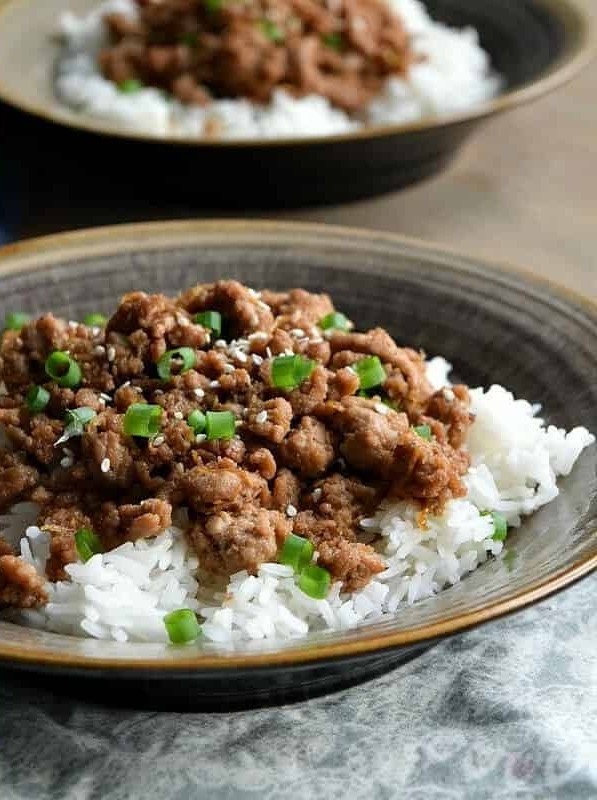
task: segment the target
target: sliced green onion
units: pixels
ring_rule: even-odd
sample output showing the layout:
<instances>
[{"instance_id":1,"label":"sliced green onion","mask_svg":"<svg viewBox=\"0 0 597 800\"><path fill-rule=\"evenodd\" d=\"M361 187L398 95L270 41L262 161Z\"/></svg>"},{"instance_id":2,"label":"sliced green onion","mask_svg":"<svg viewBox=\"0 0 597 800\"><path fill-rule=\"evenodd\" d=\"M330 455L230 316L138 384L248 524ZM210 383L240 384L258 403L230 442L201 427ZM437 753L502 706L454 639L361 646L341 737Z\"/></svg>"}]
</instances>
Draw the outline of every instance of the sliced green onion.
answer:
<instances>
[{"instance_id":1,"label":"sliced green onion","mask_svg":"<svg viewBox=\"0 0 597 800\"><path fill-rule=\"evenodd\" d=\"M236 427L234 414L229 411L223 411L219 412L211 411L206 412L205 433L208 441L220 439L226 440L230 439L235 435Z\"/></svg>"},{"instance_id":2,"label":"sliced green onion","mask_svg":"<svg viewBox=\"0 0 597 800\"><path fill-rule=\"evenodd\" d=\"M422 425L418 426L414 426L412 430L422 439L426 441L431 441L432 437L432 433L431 429L429 425Z\"/></svg>"},{"instance_id":3,"label":"sliced green onion","mask_svg":"<svg viewBox=\"0 0 597 800\"><path fill-rule=\"evenodd\" d=\"M334 33L327 34L322 37L323 43L328 47L336 51L340 51L343 45L343 41L342 34L338 32L332 32Z\"/></svg>"},{"instance_id":4,"label":"sliced green onion","mask_svg":"<svg viewBox=\"0 0 597 800\"><path fill-rule=\"evenodd\" d=\"M123 424L123 429L125 434L131 436L137 436L145 438L150 438L156 435L160 429L160 424L163 410L161 406L147 404L137 403L129 406L125 414Z\"/></svg>"},{"instance_id":5,"label":"sliced green onion","mask_svg":"<svg viewBox=\"0 0 597 800\"><path fill-rule=\"evenodd\" d=\"M82 376L81 370L77 362L66 353L62 351L54 351L48 358L45 364L45 370L49 377L56 382L59 386L69 388L75 388L80 384Z\"/></svg>"},{"instance_id":6,"label":"sliced green onion","mask_svg":"<svg viewBox=\"0 0 597 800\"><path fill-rule=\"evenodd\" d=\"M164 616L163 621L171 643L176 644L185 644L195 641L201 634L201 629L194 611L185 608L173 611Z\"/></svg>"},{"instance_id":7,"label":"sliced green onion","mask_svg":"<svg viewBox=\"0 0 597 800\"><path fill-rule=\"evenodd\" d=\"M100 313L90 313L84 317L83 322L86 326L93 327L104 327L108 321L106 316Z\"/></svg>"},{"instance_id":8,"label":"sliced green onion","mask_svg":"<svg viewBox=\"0 0 597 800\"><path fill-rule=\"evenodd\" d=\"M494 531L492 538L496 541L505 541L508 534L508 526L506 518L498 512L491 511L482 512L481 516L492 516Z\"/></svg>"},{"instance_id":9,"label":"sliced green onion","mask_svg":"<svg viewBox=\"0 0 597 800\"><path fill-rule=\"evenodd\" d=\"M196 363L195 351L191 348L187 347L176 348L163 354L157 363L157 370L159 377L163 380L169 380L172 376L172 367L179 364L180 368L177 374L182 374L193 368Z\"/></svg>"},{"instance_id":10,"label":"sliced green onion","mask_svg":"<svg viewBox=\"0 0 597 800\"><path fill-rule=\"evenodd\" d=\"M143 84L140 80L133 78L127 79L118 83L118 88L121 93L128 94L132 94L137 92L143 88Z\"/></svg>"},{"instance_id":11,"label":"sliced green onion","mask_svg":"<svg viewBox=\"0 0 597 800\"><path fill-rule=\"evenodd\" d=\"M188 32L181 35L180 42L188 47L193 48L198 45L198 33Z\"/></svg>"},{"instance_id":12,"label":"sliced green onion","mask_svg":"<svg viewBox=\"0 0 597 800\"><path fill-rule=\"evenodd\" d=\"M221 8L224 0L203 0L203 4L207 12L211 14L218 12Z\"/></svg>"},{"instance_id":13,"label":"sliced green onion","mask_svg":"<svg viewBox=\"0 0 597 800\"><path fill-rule=\"evenodd\" d=\"M67 411L64 420L65 424L64 435L68 438L82 435L86 424L96 416L96 412L90 407L81 407L76 409Z\"/></svg>"},{"instance_id":14,"label":"sliced green onion","mask_svg":"<svg viewBox=\"0 0 597 800\"><path fill-rule=\"evenodd\" d=\"M324 317L319 323L319 327L324 331L331 330L350 331L353 326L351 321L341 312L332 312Z\"/></svg>"},{"instance_id":15,"label":"sliced green onion","mask_svg":"<svg viewBox=\"0 0 597 800\"><path fill-rule=\"evenodd\" d=\"M195 434L200 434L205 430L206 424L206 417L204 413L197 409L197 410L192 411L187 420L188 425L192 428Z\"/></svg>"},{"instance_id":16,"label":"sliced green onion","mask_svg":"<svg viewBox=\"0 0 597 800\"><path fill-rule=\"evenodd\" d=\"M299 386L303 381L309 377L315 368L317 362L296 354L295 355L277 356L272 363L272 382L275 387L280 388L293 389Z\"/></svg>"},{"instance_id":17,"label":"sliced green onion","mask_svg":"<svg viewBox=\"0 0 597 800\"><path fill-rule=\"evenodd\" d=\"M194 322L201 325L212 332L216 336L220 336L222 329L222 317L219 311L209 310L207 311L201 312L195 315Z\"/></svg>"},{"instance_id":18,"label":"sliced green onion","mask_svg":"<svg viewBox=\"0 0 597 800\"><path fill-rule=\"evenodd\" d=\"M85 563L93 556L103 552L103 547L100 539L91 529L83 528L75 533L75 543L77 552L82 562Z\"/></svg>"},{"instance_id":19,"label":"sliced green onion","mask_svg":"<svg viewBox=\"0 0 597 800\"><path fill-rule=\"evenodd\" d=\"M327 595L329 591L331 583L331 576L328 570L313 564L310 564L303 568L300 574L298 584L300 589L308 596L314 599L324 599Z\"/></svg>"},{"instance_id":20,"label":"sliced green onion","mask_svg":"<svg viewBox=\"0 0 597 800\"><path fill-rule=\"evenodd\" d=\"M264 19L260 21L260 26L265 36L271 41L275 43L280 43L284 41L285 35L283 30L277 25L269 19Z\"/></svg>"},{"instance_id":21,"label":"sliced green onion","mask_svg":"<svg viewBox=\"0 0 597 800\"><path fill-rule=\"evenodd\" d=\"M28 391L26 395L26 404L29 411L34 414L39 413L45 409L50 399L50 394L46 389L41 386L32 386Z\"/></svg>"},{"instance_id":22,"label":"sliced green onion","mask_svg":"<svg viewBox=\"0 0 597 800\"><path fill-rule=\"evenodd\" d=\"M29 322L31 318L28 314L21 312L12 312L6 316L4 324L4 331L11 330L19 331Z\"/></svg>"},{"instance_id":23,"label":"sliced green onion","mask_svg":"<svg viewBox=\"0 0 597 800\"><path fill-rule=\"evenodd\" d=\"M359 377L360 387L363 390L371 389L384 383L387 376L382 364L378 356L369 356L353 364L353 368Z\"/></svg>"},{"instance_id":24,"label":"sliced green onion","mask_svg":"<svg viewBox=\"0 0 597 800\"><path fill-rule=\"evenodd\" d=\"M279 562L292 567L296 573L300 573L311 561L314 551L314 546L309 540L291 533L285 541L279 556Z\"/></svg>"}]
</instances>

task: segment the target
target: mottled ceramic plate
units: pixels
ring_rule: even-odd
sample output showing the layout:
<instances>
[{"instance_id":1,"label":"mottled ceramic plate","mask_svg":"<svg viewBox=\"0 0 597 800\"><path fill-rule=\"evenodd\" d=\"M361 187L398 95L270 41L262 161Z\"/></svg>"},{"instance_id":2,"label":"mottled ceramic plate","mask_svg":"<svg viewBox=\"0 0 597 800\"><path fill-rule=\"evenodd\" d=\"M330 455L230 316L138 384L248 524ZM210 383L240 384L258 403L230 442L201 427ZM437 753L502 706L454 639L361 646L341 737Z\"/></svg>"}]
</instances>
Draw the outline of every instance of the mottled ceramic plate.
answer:
<instances>
[{"instance_id":1,"label":"mottled ceramic plate","mask_svg":"<svg viewBox=\"0 0 597 800\"><path fill-rule=\"evenodd\" d=\"M52 38L59 15L65 8L83 13L98 3L94 0L0 0L0 140L44 173L55 163L70 165L69 181L82 179L95 185L94 203L108 202L116 184L125 183L162 198L191 201L213 208L257 206L274 207L339 202L388 191L421 179L443 168L474 128L485 119L534 99L566 82L590 59L596 40L592 25L573 0L429 0L426 4L436 19L458 27L472 26L479 31L482 43L506 83L501 96L468 112L404 125L372 127L354 133L330 137L216 142L174 139L128 132L116 124L74 112L57 101L52 89L52 74L59 47Z\"/></svg>"},{"instance_id":2,"label":"mottled ceramic plate","mask_svg":"<svg viewBox=\"0 0 597 800\"><path fill-rule=\"evenodd\" d=\"M231 276L257 287L285 288L295 286L332 293L336 303L364 328L381 324L400 341L451 359L460 377L473 385L504 384L526 399L542 402L549 421L569 429L579 423L597 432L597 307L590 302L526 274L505 270L388 235L319 226L262 223L189 222L118 227L41 239L0 250L0 318L15 308L37 313L49 309L73 319L93 310L109 311L120 294L135 289L175 292L196 282ZM369 677L406 658L436 640L528 605L576 580L597 566L597 456L594 445L582 455L571 476L561 482L561 496L530 519L508 541L510 559L489 561L460 584L381 623L344 633L314 635L279 646L259 644L249 650L225 651L212 643L180 648L76 639L0 623L0 663L75 686L80 681L94 684L84 690L100 698L125 696L127 704L149 697L153 704L186 706L268 702L300 696Z\"/></svg>"}]
</instances>

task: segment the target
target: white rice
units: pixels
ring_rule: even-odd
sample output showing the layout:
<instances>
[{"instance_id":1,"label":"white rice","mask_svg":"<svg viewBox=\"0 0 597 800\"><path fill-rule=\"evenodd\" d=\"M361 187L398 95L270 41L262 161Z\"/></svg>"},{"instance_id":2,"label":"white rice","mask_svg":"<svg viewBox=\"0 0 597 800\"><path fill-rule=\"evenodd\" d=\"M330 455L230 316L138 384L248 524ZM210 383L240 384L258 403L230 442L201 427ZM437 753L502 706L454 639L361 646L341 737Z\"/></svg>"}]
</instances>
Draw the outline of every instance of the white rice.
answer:
<instances>
[{"instance_id":1,"label":"white rice","mask_svg":"<svg viewBox=\"0 0 597 800\"><path fill-rule=\"evenodd\" d=\"M358 120L333 107L325 98L314 95L298 99L281 90L276 92L268 105L262 106L243 99L218 99L205 108L188 107L166 97L158 89L146 88L132 94L122 94L116 86L101 75L97 65L97 53L108 41L103 19L106 14L117 12L133 18L138 12L133 0L107 0L85 16L78 17L69 12L63 13L59 25L62 47L55 78L55 91L60 100L79 112L115 122L127 129L158 136L200 137L214 132L223 139L323 136L349 132L365 125L402 124L429 117L464 111L491 99L500 89L500 80L492 71L488 56L481 47L475 29L454 30L432 20L419 0L387 0L403 21L412 38L414 51L423 58L411 68L408 79L390 78Z\"/></svg>"},{"instance_id":2,"label":"white rice","mask_svg":"<svg viewBox=\"0 0 597 800\"><path fill-rule=\"evenodd\" d=\"M50 603L40 611L10 612L10 619L61 633L105 639L166 642L167 638L162 620L168 611L185 606L198 611L204 617L203 632L205 639L226 645L251 640L280 640L304 636L312 631L345 630L393 614L456 583L492 556L500 555L504 543L492 540L492 520L481 511L499 510L513 527L520 526L522 518L558 496L557 477L569 474L580 453L596 439L582 426L567 432L546 425L538 415L539 407L517 399L503 387L493 385L489 390L475 389L471 392L473 413L477 416L466 442L473 462L466 477L467 497L450 501L441 515L428 517L426 529L416 527L418 508L405 502L384 502L374 517L364 522L364 530L380 533L386 569L362 591L343 595L336 583L326 600L311 600L298 587L291 568L275 563L262 564L256 577L242 571L232 576L224 591L197 585L197 556L187 547L181 528L172 527L154 540L125 544L108 553L66 567L71 581L48 584ZM22 555L43 575L48 549L48 536L32 524L37 511L32 503L20 503L0 519L1 534L21 550ZM428 363L428 375L435 388L447 387L450 365L441 358Z\"/></svg>"}]
</instances>

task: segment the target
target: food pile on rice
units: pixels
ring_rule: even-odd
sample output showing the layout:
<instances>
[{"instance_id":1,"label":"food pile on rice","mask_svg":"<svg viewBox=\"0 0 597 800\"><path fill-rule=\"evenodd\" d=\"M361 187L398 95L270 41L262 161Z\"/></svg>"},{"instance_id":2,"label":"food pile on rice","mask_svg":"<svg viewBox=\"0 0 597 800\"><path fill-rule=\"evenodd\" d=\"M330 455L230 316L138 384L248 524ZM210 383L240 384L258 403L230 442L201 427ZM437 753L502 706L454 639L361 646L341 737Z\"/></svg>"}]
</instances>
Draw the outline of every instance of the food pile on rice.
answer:
<instances>
[{"instance_id":1,"label":"food pile on rice","mask_svg":"<svg viewBox=\"0 0 597 800\"><path fill-rule=\"evenodd\" d=\"M382 327L359 333L325 293L255 291L232 280L193 287L175 298L136 292L125 296L109 319L93 313L80 322L61 320L49 313L33 321L18 313L10 314L0 347L0 427L0 606L8 619L62 633L121 641L193 642L200 637L222 643L303 636L310 631L343 630L390 615L457 582L489 558L502 554L509 529L558 495L556 476L566 475L594 437L583 427L566 432L544 424L536 408L496 385L487 390L449 384L449 364L398 345Z\"/></svg>"},{"instance_id":2,"label":"food pile on rice","mask_svg":"<svg viewBox=\"0 0 597 800\"><path fill-rule=\"evenodd\" d=\"M82 19L66 12L61 22L62 49L57 70L56 92L71 107L149 134L233 138L327 135L351 131L363 125L409 122L425 117L467 110L493 97L500 87L474 30L456 31L433 21L417 0L241 0L108 0Z\"/></svg>"}]
</instances>

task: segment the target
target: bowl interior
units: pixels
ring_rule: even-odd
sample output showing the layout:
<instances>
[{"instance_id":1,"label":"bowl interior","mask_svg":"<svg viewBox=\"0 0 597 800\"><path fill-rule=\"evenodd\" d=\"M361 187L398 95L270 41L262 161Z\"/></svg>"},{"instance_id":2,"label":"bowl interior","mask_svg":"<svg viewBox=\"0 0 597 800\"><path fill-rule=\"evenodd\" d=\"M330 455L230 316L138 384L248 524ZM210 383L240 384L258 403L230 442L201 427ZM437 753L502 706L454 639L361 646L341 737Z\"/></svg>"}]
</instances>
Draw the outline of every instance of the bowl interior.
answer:
<instances>
[{"instance_id":1,"label":"bowl interior","mask_svg":"<svg viewBox=\"0 0 597 800\"><path fill-rule=\"evenodd\" d=\"M594 307L517 273L502 272L475 262L407 243L396 237L313 226L235 223L173 223L144 226L132 226L61 237L4 250L0 258L0 317L8 310L22 309L36 314L46 310L75 319L90 311L109 311L121 293L131 290L176 292L197 282L231 276L256 287L286 288L296 286L332 294L338 308L346 311L361 329L382 324L402 343L425 349L429 355L441 354L453 362L457 375L472 385L500 383L533 402L542 402L547 420L566 429L581 424L597 432L597 314ZM461 628L523 604L583 573L597 562L597 503L596 448L587 449L570 476L562 481L560 498L526 521L508 542L509 558L490 561L455 587L403 611L394 618L347 633L315 635L282 645L256 644L253 651L291 659L411 642ZM210 657L234 658L236 654L206 643L193 652L154 645L124 645L72 639L0 623L0 656L29 653L41 658L78 658L156 661L168 664L209 663Z\"/></svg>"},{"instance_id":2,"label":"bowl interior","mask_svg":"<svg viewBox=\"0 0 597 800\"><path fill-rule=\"evenodd\" d=\"M516 90L538 82L550 75L558 82L563 79L583 61L589 35L587 22L571 0L483 0L429 0L427 4L434 17L440 21L460 27L471 25L479 31L482 43L489 53L496 69L504 77L505 91L512 103L522 99L511 94ZM52 87L52 66L57 56L59 46L53 37L60 14L67 8L75 13L84 14L97 5L97 0L44 0L43 4L35 0L0 0L0 99L25 110L71 126L117 134L136 139L161 139L153 135L125 131L117 123L94 119L77 113L56 101ZM459 120L496 110L501 107L503 98L494 101L470 112L437 120L423 120L423 127L440 125L449 120ZM384 126L375 130L396 132L421 128L421 122L405 126ZM355 138L354 133L325 138L338 140ZM555 83L550 81L544 88L536 87L538 91L546 90Z\"/></svg>"}]
</instances>

